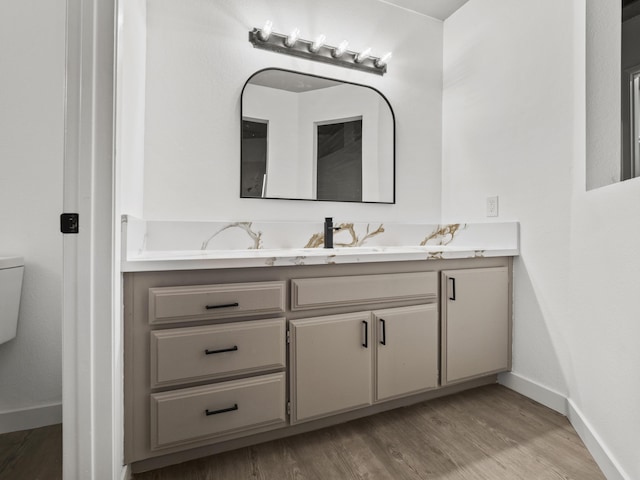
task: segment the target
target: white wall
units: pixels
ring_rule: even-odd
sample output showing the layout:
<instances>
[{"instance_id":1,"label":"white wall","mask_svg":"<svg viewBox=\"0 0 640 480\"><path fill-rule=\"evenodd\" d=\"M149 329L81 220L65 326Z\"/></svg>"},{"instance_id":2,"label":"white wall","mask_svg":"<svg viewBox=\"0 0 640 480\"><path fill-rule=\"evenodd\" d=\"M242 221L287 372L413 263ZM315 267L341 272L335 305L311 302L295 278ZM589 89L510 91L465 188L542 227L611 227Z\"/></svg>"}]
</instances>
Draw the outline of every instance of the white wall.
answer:
<instances>
[{"instance_id":1,"label":"white wall","mask_svg":"<svg viewBox=\"0 0 640 480\"><path fill-rule=\"evenodd\" d=\"M118 49L116 110L116 153L118 157L117 166L119 200L123 211L138 217L143 217L144 154L146 62L146 0L127 0L119 3L117 42Z\"/></svg>"},{"instance_id":2,"label":"white wall","mask_svg":"<svg viewBox=\"0 0 640 480\"><path fill-rule=\"evenodd\" d=\"M61 418L61 307L62 237L59 231L59 218L62 206L62 173L64 120L65 0L25 0L18 2L1 2L0 7L0 64L2 68L2 86L0 90L0 166L0 253L22 255L25 259L25 272L17 338L0 346L0 431L14 430L58 422Z\"/></svg>"},{"instance_id":3,"label":"white wall","mask_svg":"<svg viewBox=\"0 0 640 480\"><path fill-rule=\"evenodd\" d=\"M637 448L640 444L639 375L640 306L637 301L640 267L640 181L633 180L590 191L585 189L587 149L595 140L586 134L596 132L604 146L619 143L619 104L598 110L602 98L615 98L615 92L607 90L585 103L585 17L596 10L585 11L585 0L542 0L535 2L504 0L471 1L444 23L443 171L443 221L479 221L484 219L485 196L500 195L500 219L521 221L521 254L514 263L514 374L567 396L624 478L640 478ZM591 18L587 49L597 36L604 36L609 47L599 48L597 55L615 55L615 25ZM589 82L617 89L619 70L606 69L611 61L589 71ZM597 151L605 163L619 159L619 148ZM615 123L604 123L611 109L618 111ZM597 117L587 130L587 114ZM603 0L588 0L591 7ZM588 51L592 66L595 52Z\"/></svg>"},{"instance_id":4,"label":"white wall","mask_svg":"<svg viewBox=\"0 0 640 480\"><path fill-rule=\"evenodd\" d=\"M590 53L586 62L586 94L588 99L586 115L587 146L586 157L586 188L591 189L619 182L621 177L620 118L621 93L620 89L621 43L621 2L617 0L602 0L598 2L586 1L587 18L586 47ZM601 132L609 132L612 128L618 129L615 135L605 135ZM604 71L610 72L610 75L600 75Z\"/></svg>"},{"instance_id":5,"label":"white wall","mask_svg":"<svg viewBox=\"0 0 640 480\"><path fill-rule=\"evenodd\" d=\"M485 204L486 196L499 195L500 221L521 221L521 256L514 261L514 369L561 392L566 392L569 363L557 357L564 355L562 324L567 313L570 222L572 137L573 133L573 49L570 41L562 41L572 14L571 2L559 2L554 15L549 18L548 10L552 0L530 3L489 0L485 2L471 2L444 23L444 89L443 112L444 135L443 172L443 221L486 221Z\"/></svg>"},{"instance_id":6,"label":"white wall","mask_svg":"<svg viewBox=\"0 0 640 480\"><path fill-rule=\"evenodd\" d=\"M381 2L366 0L341 1L281 0L258 2L247 0L217 0L206 2L198 0L150 0L147 6L147 42L144 216L148 219L214 220L298 220L331 216L352 220L406 221L438 222L440 215L442 23ZM397 205L369 205L322 202L240 199L240 94L245 81L256 71L268 67L279 67L372 86L384 94L394 108L397 121ZM272 19L275 32L287 32L298 26L304 39L325 33L328 44L337 45L344 37L350 41L350 49L359 50L371 46L375 56L393 50L394 56L385 77L254 49L248 41L248 30L263 25L266 19Z\"/></svg>"}]
</instances>

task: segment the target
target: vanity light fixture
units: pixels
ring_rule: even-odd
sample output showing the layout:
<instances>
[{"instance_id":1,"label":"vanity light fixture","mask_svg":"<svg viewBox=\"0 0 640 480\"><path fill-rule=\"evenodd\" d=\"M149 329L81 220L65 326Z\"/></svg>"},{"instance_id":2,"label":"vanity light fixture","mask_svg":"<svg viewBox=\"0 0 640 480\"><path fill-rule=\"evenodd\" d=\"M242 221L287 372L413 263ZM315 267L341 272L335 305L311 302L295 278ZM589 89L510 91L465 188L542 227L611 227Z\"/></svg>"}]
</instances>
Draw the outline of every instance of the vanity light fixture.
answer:
<instances>
[{"instance_id":1,"label":"vanity light fixture","mask_svg":"<svg viewBox=\"0 0 640 480\"><path fill-rule=\"evenodd\" d=\"M317 53L324 44L326 37L324 34L320 34L316 39L309 47L309 51L312 53Z\"/></svg>"},{"instance_id":2,"label":"vanity light fixture","mask_svg":"<svg viewBox=\"0 0 640 480\"><path fill-rule=\"evenodd\" d=\"M285 42L285 46L289 48L292 48L296 43L298 39L299 35L300 32L298 28L295 28L289 35L286 39Z\"/></svg>"},{"instance_id":3,"label":"vanity light fixture","mask_svg":"<svg viewBox=\"0 0 640 480\"><path fill-rule=\"evenodd\" d=\"M368 48L363 51L359 53L355 56L354 61L359 64L363 63L364 60L369 57L372 48Z\"/></svg>"},{"instance_id":4,"label":"vanity light fixture","mask_svg":"<svg viewBox=\"0 0 640 480\"><path fill-rule=\"evenodd\" d=\"M255 28L249 31L249 40L255 48L265 49L273 52L285 54L368 72L383 75L387 72L387 64L392 54L388 53L381 58L370 56L371 49L367 49L359 53L347 50L348 43L345 39L337 47L324 44L325 35L320 35L313 41L306 40L299 37L299 29L295 29L288 35L272 32L272 21L267 21L263 28Z\"/></svg>"},{"instance_id":5,"label":"vanity light fixture","mask_svg":"<svg viewBox=\"0 0 640 480\"><path fill-rule=\"evenodd\" d=\"M379 68L381 68L385 66L391 58L392 56L392 52L388 52L374 62L375 66Z\"/></svg>"},{"instance_id":6,"label":"vanity light fixture","mask_svg":"<svg viewBox=\"0 0 640 480\"><path fill-rule=\"evenodd\" d=\"M265 23L264 27L262 29L258 30L258 36L260 40L264 42L268 41L269 38L272 32L272 24L271 20L267 20Z\"/></svg>"},{"instance_id":7,"label":"vanity light fixture","mask_svg":"<svg viewBox=\"0 0 640 480\"><path fill-rule=\"evenodd\" d=\"M348 45L348 41L344 40L338 45L338 46L331 51L331 54L333 58L340 58L347 50Z\"/></svg>"}]
</instances>

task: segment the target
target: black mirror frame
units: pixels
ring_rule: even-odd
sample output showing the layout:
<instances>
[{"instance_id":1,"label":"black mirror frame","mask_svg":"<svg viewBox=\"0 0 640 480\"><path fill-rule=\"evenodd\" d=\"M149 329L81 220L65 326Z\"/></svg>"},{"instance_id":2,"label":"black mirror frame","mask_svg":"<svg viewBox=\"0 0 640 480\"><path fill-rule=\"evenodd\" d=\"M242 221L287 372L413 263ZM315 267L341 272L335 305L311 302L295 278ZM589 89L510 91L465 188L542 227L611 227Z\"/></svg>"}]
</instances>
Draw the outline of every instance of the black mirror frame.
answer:
<instances>
[{"instance_id":1,"label":"black mirror frame","mask_svg":"<svg viewBox=\"0 0 640 480\"><path fill-rule=\"evenodd\" d=\"M352 82L302 72L279 68L272 67L259 70L253 73L247 80L243 86L240 97L240 130L239 134L240 144L240 180L239 184L240 198L245 199L276 200L286 200L307 201L324 202L347 203L380 204L392 205L396 203L396 122L394 110L385 95L373 87ZM243 147L242 136L243 108L243 98L246 87L255 76L263 72L273 70L329 80L351 85L367 88L376 92L387 104L391 113L393 128L392 136L393 144L392 148L393 154L393 192L392 201L387 202L377 201L351 201L347 200L339 201L331 200L296 198L274 197L242 197L242 167Z\"/></svg>"}]
</instances>

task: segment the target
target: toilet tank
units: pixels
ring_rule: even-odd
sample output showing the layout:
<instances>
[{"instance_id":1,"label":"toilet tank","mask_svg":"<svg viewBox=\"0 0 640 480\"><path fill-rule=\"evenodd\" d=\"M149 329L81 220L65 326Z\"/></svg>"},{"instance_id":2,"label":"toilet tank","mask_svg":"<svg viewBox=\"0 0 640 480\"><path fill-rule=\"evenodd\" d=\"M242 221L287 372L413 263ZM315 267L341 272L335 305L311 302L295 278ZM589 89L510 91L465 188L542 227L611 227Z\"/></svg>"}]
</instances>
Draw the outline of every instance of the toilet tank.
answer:
<instances>
[{"instance_id":1,"label":"toilet tank","mask_svg":"<svg viewBox=\"0 0 640 480\"><path fill-rule=\"evenodd\" d=\"M0 344L8 341L12 339L16 336L24 267L24 262L22 257L16 257L0 256Z\"/></svg>"}]
</instances>

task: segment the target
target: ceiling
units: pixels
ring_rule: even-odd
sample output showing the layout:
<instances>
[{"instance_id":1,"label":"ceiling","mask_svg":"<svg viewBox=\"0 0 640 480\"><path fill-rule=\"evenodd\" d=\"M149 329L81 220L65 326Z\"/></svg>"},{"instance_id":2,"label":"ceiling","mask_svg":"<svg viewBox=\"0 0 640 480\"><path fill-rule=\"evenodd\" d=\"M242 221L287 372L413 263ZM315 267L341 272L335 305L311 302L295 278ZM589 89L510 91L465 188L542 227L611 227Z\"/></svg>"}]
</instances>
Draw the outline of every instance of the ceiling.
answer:
<instances>
[{"instance_id":1,"label":"ceiling","mask_svg":"<svg viewBox=\"0 0 640 480\"><path fill-rule=\"evenodd\" d=\"M343 84L340 82L329 79L276 69L268 69L262 71L255 75L250 79L249 83L266 87L279 89L297 93L310 91Z\"/></svg>"},{"instance_id":2,"label":"ceiling","mask_svg":"<svg viewBox=\"0 0 640 480\"><path fill-rule=\"evenodd\" d=\"M445 20L447 18L462 6L470 0L378 0L384 3L390 4L441 20Z\"/></svg>"}]
</instances>

